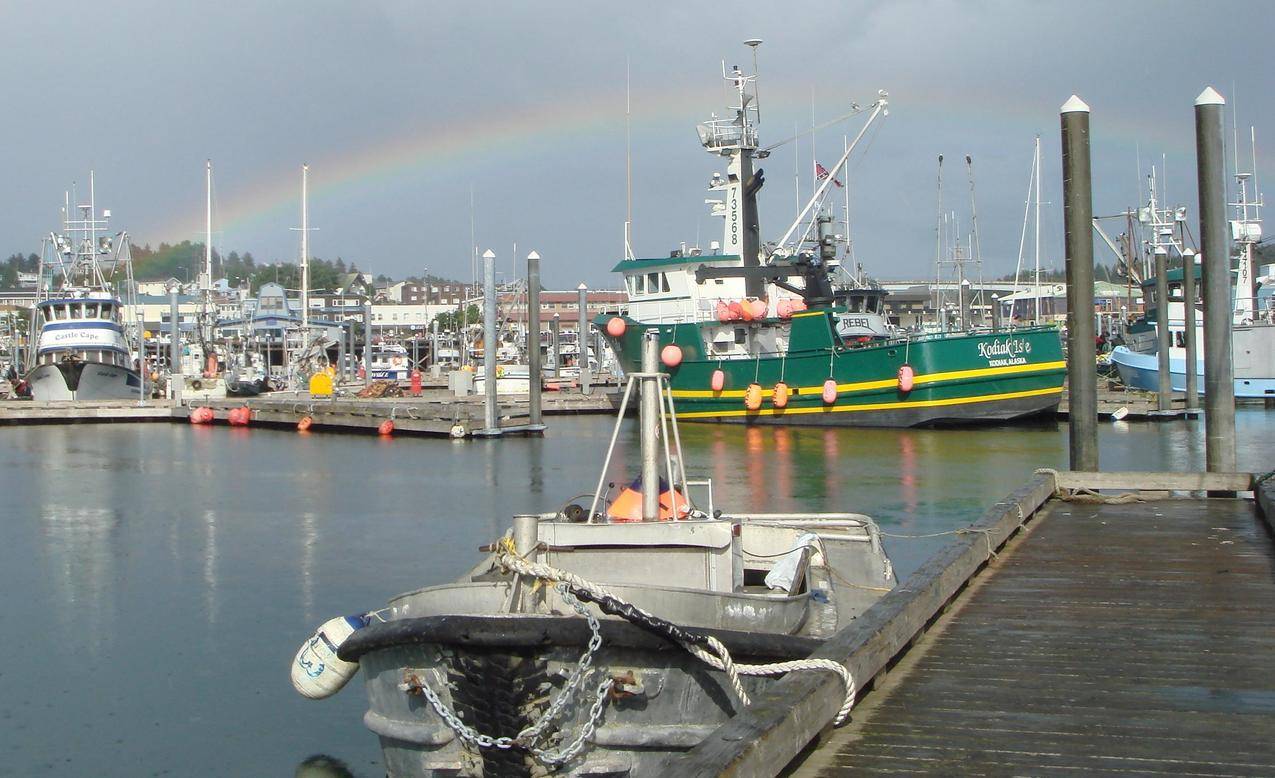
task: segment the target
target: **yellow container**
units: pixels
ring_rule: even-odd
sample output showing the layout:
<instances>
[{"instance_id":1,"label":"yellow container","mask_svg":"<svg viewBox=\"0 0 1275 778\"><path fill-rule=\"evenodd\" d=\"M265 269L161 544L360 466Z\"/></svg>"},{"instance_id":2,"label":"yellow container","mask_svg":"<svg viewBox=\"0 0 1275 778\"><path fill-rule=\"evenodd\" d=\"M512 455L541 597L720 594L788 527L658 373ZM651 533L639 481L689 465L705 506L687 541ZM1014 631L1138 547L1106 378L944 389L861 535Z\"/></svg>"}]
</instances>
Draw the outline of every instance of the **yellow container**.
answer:
<instances>
[{"instance_id":1,"label":"yellow container","mask_svg":"<svg viewBox=\"0 0 1275 778\"><path fill-rule=\"evenodd\" d=\"M311 396L315 396L330 397L333 393L333 381L331 376L325 373L321 372L313 375L309 381L309 391Z\"/></svg>"}]
</instances>

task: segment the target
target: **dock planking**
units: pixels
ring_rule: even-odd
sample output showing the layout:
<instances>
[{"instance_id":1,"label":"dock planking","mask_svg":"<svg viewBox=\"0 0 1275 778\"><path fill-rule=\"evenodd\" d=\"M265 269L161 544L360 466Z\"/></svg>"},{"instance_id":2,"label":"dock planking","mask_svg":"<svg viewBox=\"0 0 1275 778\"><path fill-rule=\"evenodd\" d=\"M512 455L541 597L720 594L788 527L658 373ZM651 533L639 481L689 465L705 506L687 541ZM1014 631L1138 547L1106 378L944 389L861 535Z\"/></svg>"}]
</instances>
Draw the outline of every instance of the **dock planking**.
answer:
<instances>
[{"instance_id":1,"label":"dock planking","mask_svg":"<svg viewBox=\"0 0 1275 778\"><path fill-rule=\"evenodd\" d=\"M1100 754L1071 768L1067 759L1091 756L1094 733L1113 721L1130 718L1138 727L1112 736L1136 743L1143 735L1185 742L1183 763L1191 761L1190 737L1216 738L1226 726L1253 728L1260 748L1270 739L1275 691L1266 685L1272 638L1268 608L1275 590L1270 534L1275 515L1275 477L1236 473L1111 472L1101 473L1040 470L1026 484L999 501L863 615L829 639L811 655L840 662L850 669L860 690L850 725L836 732L828 727L843 691L836 677L825 673L790 673L690 750L664 760L669 774L693 776L837 775L850 772L1033 774L1044 772L1192 772L1171 752L1144 757ZM944 634L988 591L988 609L1009 613L971 624L949 660L949 674L921 693L906 684ZM1041 542L1037 527L1073 523L1071 536L1042 541L1056 565L1020 575L1018 600L994 587L1022 545ZM1178 707L1159 708L1135 694L1104 706L1105 688L1127 682L1136 688L1159 683ZM1238 760L1200 774L1275 774L1269 752L1255 751L1253 761ZM1083 612L1058 607L1084 604L1112 607L1117 615L1111 634L1102 634ZM1078 649L1067 658L1053 651L1060 634L1091 638L1088 656ZM1142 638L1146 644L1137 655L1106 666L1119 639ZM859 752L867 727L879 722L883 740L878 752ZM933 720L909 722L895 716L892 706L907 702ZM1217 539L1216 556L1201 558L1199 534L1234 533ZM1164 589L1174 582L1179 590L1212 589L1204 604ZM1118 618L1143 607L1160 619L1138 623ZM917 739L909 746L885 739L891 727ZM1080 722L1070 730L1057 727L1058 713L1070 711ZM1055 592L1072 581L1092 583L1087 602L1083 586L1068 588L1069 600ZM975 701L994 696L1005 687L1002 703L980 707ZM979 765L964 748L969 744L977 756L991 754L998 760ZM1258 660L1230 666L1227 650ZM1267 600L1251 612L1241 610L1253 595ZM1028 708L1049 694L1063 695L1038 709ZM1210 619L1204 624L1190 622L1201 606ZM1209 570L1245 576L1211 580ZM904 746L916 749L910 761L897 755ZM1058 628L1059 634L1031 637L1045 628ZM1136 522L1147 515L1156 521L1149 528ZM1194 673L1174 686L1175 673ZM1173 537L1174 525L1192 540ZM1234 590L1237 579L1254 591ZM1159 676L1167 658L1173 672ZM1163 762L1140 767L1139 758ZM1131 760L1113 769L1107 762ZM1234 499L1250 491L1254 500Z\"/></svg>"},{"instance_id":2,"label":"dock planking","mask_svg":"<svg viewBox=\"0 0 1275 778\"><path fill-rule=\"evenodd\" d=\"M849 725L829 736L793 775L822 776L883 772L990 774L1059 772L1224 775L1269 775L1275 773L1275 568L1275 548L1252 500L1211 498L1166 500L1118 505L1050 501L1040 512L1029 531L990 564L982 577L867 697Z\"/></svg>"}]
</instances>

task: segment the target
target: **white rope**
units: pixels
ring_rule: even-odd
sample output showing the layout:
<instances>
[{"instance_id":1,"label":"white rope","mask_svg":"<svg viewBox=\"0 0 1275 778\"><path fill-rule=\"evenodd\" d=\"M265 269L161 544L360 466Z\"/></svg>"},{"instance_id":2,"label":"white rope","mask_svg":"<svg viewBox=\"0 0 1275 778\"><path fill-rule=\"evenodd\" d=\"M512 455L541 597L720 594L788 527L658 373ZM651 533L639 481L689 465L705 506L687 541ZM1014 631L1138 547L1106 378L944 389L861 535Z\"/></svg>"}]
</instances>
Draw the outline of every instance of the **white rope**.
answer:
<instances>
[{"instance_id":1,"label":"white rope","mask_svg":"<svg viewBox=\"0 0 1275 778\"><path fill-rule=\"evenodd\" d=\"M834 720L835 726L844 723L852 708L857 690L856 684L849 670L839 662L826 659L807 659L767 664L741 664L734 661L725 645L713 636L706 636L709 651L695 644L680 643L690 654L711 667L726 673L732 690L743 705L750 705L751 701L740 680L740 675L757 676L777 676L793 671L822 671L835 673L842 679L845 689L843 702ZM611 598L649 617L655 618L651 614L617 596L601 586L564 570L523 558L505 544L496 559L502 567L517 573L558 583L567 583L585 590L596 596Z\"/></svg>"}]
</instances>

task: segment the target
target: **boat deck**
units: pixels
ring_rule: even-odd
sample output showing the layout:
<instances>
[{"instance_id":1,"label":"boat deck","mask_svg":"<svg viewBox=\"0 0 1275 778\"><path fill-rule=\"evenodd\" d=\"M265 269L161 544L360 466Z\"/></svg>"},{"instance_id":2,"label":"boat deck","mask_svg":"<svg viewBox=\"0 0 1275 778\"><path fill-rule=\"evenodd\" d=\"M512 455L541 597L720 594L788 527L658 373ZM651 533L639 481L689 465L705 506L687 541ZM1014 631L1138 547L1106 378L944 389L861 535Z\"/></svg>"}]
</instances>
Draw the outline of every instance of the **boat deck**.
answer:
<instances>
[{"instance_id":1,"label":"boat deck","mask_svg":"<svg viewBox=\"0 0 1275 778\"><path fill-rule=\"evenodd\" d=\"M831 737L801 775L828 776L882 772L960 773L969 775L1009 773L1275 775L1275 548L1251 501L1210 499L1116 505L1052 504L1028 535L991 565L990 575L875 689L849 725Z\"/></svg>"}]
</instances>

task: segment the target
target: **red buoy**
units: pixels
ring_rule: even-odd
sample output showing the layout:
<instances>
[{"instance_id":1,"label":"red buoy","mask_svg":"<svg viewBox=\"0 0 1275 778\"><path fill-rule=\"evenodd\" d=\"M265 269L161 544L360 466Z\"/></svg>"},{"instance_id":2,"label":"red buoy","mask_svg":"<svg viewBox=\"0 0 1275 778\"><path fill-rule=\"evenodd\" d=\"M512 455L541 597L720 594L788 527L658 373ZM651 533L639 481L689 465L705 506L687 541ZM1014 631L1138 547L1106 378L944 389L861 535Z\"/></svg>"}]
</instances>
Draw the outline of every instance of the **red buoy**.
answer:
<instances>
[{"instance_id":1,"label":"red buoy","mask_svg":"<svg viewBox=\"0 0 1275 778\"><path fill-rule=\"evenodd\" d=\"M911 391L914 385L915 374L913 369L910 365L904 364L899 369L897 375L898 386L900 391L905 394Z\"/></svg>"},{"instance_id":2,"label":"red buoy","mask_svg":"<svg viewBox=\"0 0 1275 778\"><path fill-rule=\"evenodd\" d=\"M824 383L822 393L822 399L825 404L831 404L835 402L838 394L837 384L834 378L829 377Z\"/></svg>"},{"instance_id":3,"label":"red buoy","mask_svg":"<svg viewBox=\"0 0 1275 778\"><path fill-rule=\"evenodd\" d=\"M785 382L781 381L776 383L773 389L772 399L772 403L775 408L780 409L785 408L788 403L790 392L788 385Z\"/></svg>"},{"instance_id":4,"label":"red buoy","mask_svg":"<svg viewBox=\"0 0 1275 778\"><path fill-rule=\"evenodd\" d=\"M393 420L389 419L385 419L378 427L378 434L382 436L392 436L395 426Z\"/></svg>"},{"instance_id":5,"label":"red buoy","mask_svg":"<svg viewBox=\"0 0 1275 778\"><path fill-rule=\"evenodd\" d=\"M312 425L313 421L312 417L307 415L300 419L297 424L297 430L300 432L308 431Z\"/></svg>"},{"instance_id":6,"label":"red buoy","mask_svg":"<svg viewBox=\"0 0 1275 778\"><path fill-rule=\"evenodd\" d=\"M677 367L681 362L683 358L683 353L681 347L674 344L670 344L661 349L661 361L666 367L673 368Z\"/></svg>"},{"instance_id":7,"label":"red buoy","mask_svg":"<svg viewBox=\"0 0 1275 778\"><path fill-rule=\"evenodd\" d=\"M711 389L715 392L719 392L723 390L725 381L725 373L720 369L716 369L713 373L711 379Z\"/></svg>"},{"instance_id":8,"label":"red buoy","mask_svg":"<svg viewBox=\"0 0 1275 778\"><path fill-rule=\"evenodd\" d=\"M607 334L614 338L618 338L623 336L627 328L626 323L623 318L617 316L609 319L606 325L606 330Z\"/></svg>"},{"instance_id":9,"label":"red buoy","mask_svg":"<svg viewBox=\"0 0 1275 778\"><path fill-rule=\"evenodd\" d=\"M251 419L251 410L247 405L243 407L232 409L228 412L228 421L231 426L249 426Z\"/></svg>"}]
</instances>

